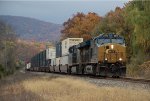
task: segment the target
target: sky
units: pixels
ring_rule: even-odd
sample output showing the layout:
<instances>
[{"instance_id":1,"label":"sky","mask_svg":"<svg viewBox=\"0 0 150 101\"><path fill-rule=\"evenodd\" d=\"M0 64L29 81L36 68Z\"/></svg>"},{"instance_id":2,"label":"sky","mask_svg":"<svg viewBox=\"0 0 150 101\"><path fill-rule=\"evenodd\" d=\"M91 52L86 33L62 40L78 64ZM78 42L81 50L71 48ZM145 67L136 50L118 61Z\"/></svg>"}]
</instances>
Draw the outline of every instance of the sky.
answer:
<instances>
[{"instance_id":1,"label":"sky","mask_svg":"<svg viewBox=\"0 0 150 101\"><path fill-rule=\"evenodd\" d=\"M123 4L128 2L128 0L21 0L17 1L11 0L12 1L4 0L6 1L0 0L0 15L6 15L21 16L35 18L41 20L58 24L61 24L66 21L71 17L78 12L82 12L86 14L89 12L94 12L101 16L105 16L105 14L111 10L114 10L117 6L122 8L125 5Z\"/></svg>"}]
</instances>

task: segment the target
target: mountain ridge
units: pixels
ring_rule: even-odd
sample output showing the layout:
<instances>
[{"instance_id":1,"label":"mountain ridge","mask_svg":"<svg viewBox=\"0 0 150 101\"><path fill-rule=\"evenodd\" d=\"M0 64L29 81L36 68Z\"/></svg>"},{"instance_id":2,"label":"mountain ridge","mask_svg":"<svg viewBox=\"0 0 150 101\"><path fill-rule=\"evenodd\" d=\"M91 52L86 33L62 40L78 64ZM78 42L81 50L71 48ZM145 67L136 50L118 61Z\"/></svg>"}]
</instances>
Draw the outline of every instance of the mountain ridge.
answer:
<instances>
[{"instance_id":1,"label":"mountain ridge","mask_svg":"<svg viewBox=\"0 0 150 101\"><path fill-rule=\"evenodd\" d=\"M0 15L0 21L2 21L11 26L12 28L20 38L26 40L43 41L58 41L60 38L60 33L61 35L60 30L62 29L62 25L44 21L29 17L17 16L4 15Z\"/></svg>"}]
</instances>

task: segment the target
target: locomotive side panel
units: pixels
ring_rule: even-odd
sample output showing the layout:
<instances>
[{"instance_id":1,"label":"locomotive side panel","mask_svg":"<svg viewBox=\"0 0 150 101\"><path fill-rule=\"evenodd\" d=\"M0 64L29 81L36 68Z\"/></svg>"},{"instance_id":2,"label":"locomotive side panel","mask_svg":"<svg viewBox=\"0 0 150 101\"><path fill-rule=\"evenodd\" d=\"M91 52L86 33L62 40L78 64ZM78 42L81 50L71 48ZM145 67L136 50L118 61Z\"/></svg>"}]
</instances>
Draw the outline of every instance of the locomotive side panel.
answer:
<instances>
[{"instance_id":1,"label":"locomotive side panel","mask_svg":"<svg viewBox=\"0 0 150 101\"><path fill-rule=\"evenodd\" d=\"M106 47L102 46L98 48L98 62L103 62L104 60L104 56L105 48Z\"/></svg>"},{"instance_id":2,"label":"locomotive side panel","mask_svg":"<svg viewBox=\"0 0 150 101\"><path fill-rule=\"evenodd\" d=\"M55 71L56 72L60 72L60 57L58 58L56 58L56 66L54 67Z\"/></svg>"},{"instance_id":3,"label":"locomotive side panel","mask_svg":"<svg viewBox=\"0 0 150 101\"><path fill-rule=\"evenodd\" d=\"M84 64L89 63L91 59L90 54L90 50L91 40L90 40L80 43L80 48L79 46L80 54L80 64Z\"/></svg>"},{"instance_id":4,"label":"locomotive side panel","mask_svg":"<svg viewBox=\"0 0 150 101\"><path fill-rule=\"evenodd\" d=\"M91 43L90 53L91 57L91 63L98 63L98 48L96 44L95 45L95 40L92 40Z\"/></svg>"},{"instance_id":5,"label":"locomotive side panel","mask_svg":"<svg viewBox=\"0 0 150 101\"><path fill-rule=\"evenodd\" d=\"M80 60L80 50L78 49L80 45L75 45L69 48L69 63L70 67L72 64L74 66L79 64Z\"/></svg>"},{"instance_id":6,"label":"locomotive side panel","mask_svg":"<svg viewBox=\"0 0 150 101\"><path fill-rule=\"evenodd\" d=\"M67 73L68 65L68 61L69 55L64 56L60 57L60 71L66 73Z\"/></svg>"},{"instance_id":7,"label":"locomotive side panel","mask_svg":"<svg viewBox=\"0 0 150 101\"><path fill-rule=\"evenodd\" d=\"M54 59L51 59L51 62L50 71L53 72L56 70L54 69L56 65L56 58L52 58Z\"/></svg>"}]
</instances>

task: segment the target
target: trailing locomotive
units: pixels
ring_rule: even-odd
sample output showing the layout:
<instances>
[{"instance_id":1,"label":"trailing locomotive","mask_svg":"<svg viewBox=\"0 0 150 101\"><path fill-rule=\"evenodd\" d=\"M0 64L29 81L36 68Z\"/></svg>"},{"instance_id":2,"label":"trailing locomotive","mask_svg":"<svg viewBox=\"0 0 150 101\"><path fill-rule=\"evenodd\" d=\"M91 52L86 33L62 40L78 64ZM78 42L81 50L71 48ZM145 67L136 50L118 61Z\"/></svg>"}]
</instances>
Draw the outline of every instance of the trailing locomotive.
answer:
<instances>
[{"instance_id":1,"label":"trailing locomotive","mask_svg":"<svg viewBox=\"0 0 150 101\"><path fill-rule=\"evenodd\" d=\"M71 74L88 74L106 76L112 77L125 76L126 72L126 49L125 42L124 38L118 35L114 34L101 34L101 35L94 38L90 40L86 41L84 41L84 43L82 38L68 38L64 40L56 45L56 55L48 59L44 58L47 56L38 54L31 59L31 66L30 70L42 71L57 72L61 72ZM43 51L42 53L46 54L47 51ZM35 59L33 58L38 57ZM39 62L42 61L44 62ZM43 63L44 65L41 64Z\"/></svg>"}]
</instances>

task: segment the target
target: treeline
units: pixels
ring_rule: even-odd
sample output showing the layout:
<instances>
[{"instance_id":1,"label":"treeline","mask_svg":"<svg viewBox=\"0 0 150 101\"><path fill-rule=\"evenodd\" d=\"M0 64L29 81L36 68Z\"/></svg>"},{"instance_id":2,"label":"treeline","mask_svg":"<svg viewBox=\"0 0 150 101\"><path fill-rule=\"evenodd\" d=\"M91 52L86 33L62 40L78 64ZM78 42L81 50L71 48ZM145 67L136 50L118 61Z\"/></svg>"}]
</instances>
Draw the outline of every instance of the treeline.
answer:
<instances>
[{"instance_id":1,"label":"treeline","mask_svg":"<svg viewBox=\"0 0 150 101\"><path fill-rule=\"evenodd\" d=\"M98 35L104 33L114 33L119 34L125 37L127 48L128 68L128 73L130 76L145 75L145 71L139 66L144 62L150 60L150 11L150 3L149 1L141 0L134 0L125 4L123 8L118 7L113 11L108 12L104 17L100 16L95 13L87 13L89 14L78 13L76 14L71 18L63 24L64 28L62 31L62 39L66 37L83 37L85 41L86 40L90 39L90 38ZM149 75L150 73L150 67L148 67L149 69ZM147 76L150 78L150 75Z\"/></svg>"},{"instance_id":2,"label":"treeline","mask_svg":"<svg viewBox=\"0 0 150 101\"><path fill-rule=\"evenodd\" d=\"M26 62L24 63L30 62L30 60L33 56L46 48L46 44L50 45L52 43L40 42L28 40L24 40L18 39L17 42L17 48L16 53L17 51L17 56L18 62L20 60Z\"/></svg>"},{"instance_id":3,"label":"treeline","mask_svg":"<svg viewBox=\"0 0 150 101\"><path fill-rule=\"evenodd\" d=\"M45 43L33 41L27 41L19 39L19 38L13 30L9 24L8 26L5 22L1 21L0 22L0 78L1 78L8 75L13 73L18 69L24 67L26 63L30 61L31 57L38 53L39 52L45 49Z\"/></svg>"},{"instance_id":4,"label":"treeline","mask_svg":"<svg viewBox=\"0 0 150 101\"><path fill-rule=\"evenodd\" d=\"M3 76L7 75L14 72L16 68L15 68L17 64L16 63L16 46L17 48L16 43L16 37L17 37L15 33L11 28L11 27L6 24L2 22L0 22L0 79Z\"/></svg>"}]
</instances>

